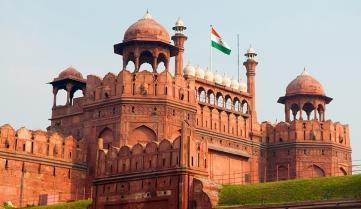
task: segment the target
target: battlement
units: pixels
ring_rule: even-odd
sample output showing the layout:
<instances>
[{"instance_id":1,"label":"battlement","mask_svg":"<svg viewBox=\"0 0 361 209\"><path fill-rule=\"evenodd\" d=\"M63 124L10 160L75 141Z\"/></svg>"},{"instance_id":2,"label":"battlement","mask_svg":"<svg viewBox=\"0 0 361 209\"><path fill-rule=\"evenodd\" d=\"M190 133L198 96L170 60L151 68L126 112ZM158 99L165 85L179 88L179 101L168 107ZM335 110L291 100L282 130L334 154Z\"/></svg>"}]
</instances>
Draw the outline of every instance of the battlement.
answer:
<instances>
[{"instance_id":1,"label":"battlement","mask_svg":"<svg viewBox=\"0 0 361 209\"><path fill-rule=\"evenodd\" d=\"M86 153L85 142L84 140L78 141L72 136L64 136L56 132L49 132L38 130L33 131L25 128L24 127L16 130L11 126L8 123L0 127L0 152L11 154L20 154L28 156L46 158L54 160L64 161L69 162L73 162L86 163Z\"/></svg>"},{"instance_id":2,"label":"battlement","mask_svg":"<svg viewBox=\"0 0 361 209\"><path fill-rule=\"evenodd\" d=\"M324 121L324 122L316 120L295 120L289 123L285 122L281 122L276 124L272 124L268 122L263 122L261 126L263 134L262 142L269 144L272 144L288 142L299 142L303 141L312 142L324 142L337 144L343 146L350 147L349 129L349 125L344 125L339 122L333 122L330 120Z\"/></svg>"},{"instance_id":3,"label":"battlement","mask_svg":"<svg viewBox=\"0 0 361 209\"><path fill-rule=\"evenodd\" d=\"M173 143L165 139L159 142L152 142L144 144L139 143L132 146L123 146L119 148L115 147L111 147L110 149L102 149L102 141L100 138L99 142L100 146L99 146L97 166L98 166L97 173L98 177L113 175L118 174L125 174L129 173L149 171L173 168L179 166L180 162L180 139L173 140Z\"/></svg>"},{"instance_id":4,"label":"battlement","mask_svg":"<svg viewBox=\"0 0 361 209\"><path fill-rule=\"evenodd\" d=\"M118 75L109 72L103 79L94 75L88 75L86 82L86 93L88 101L97 101L103 99L122 96L130 96L135 97L139 96L143 98L151 98L156 96L158 97L171 98L178 101L187 103L195 101L192 85L190 85L181 77L172 76L169 71L163 71L160 73L153 73L148 71L144 71L133 73L127 70L121 70Z\"/></svg>"}]
</instances>

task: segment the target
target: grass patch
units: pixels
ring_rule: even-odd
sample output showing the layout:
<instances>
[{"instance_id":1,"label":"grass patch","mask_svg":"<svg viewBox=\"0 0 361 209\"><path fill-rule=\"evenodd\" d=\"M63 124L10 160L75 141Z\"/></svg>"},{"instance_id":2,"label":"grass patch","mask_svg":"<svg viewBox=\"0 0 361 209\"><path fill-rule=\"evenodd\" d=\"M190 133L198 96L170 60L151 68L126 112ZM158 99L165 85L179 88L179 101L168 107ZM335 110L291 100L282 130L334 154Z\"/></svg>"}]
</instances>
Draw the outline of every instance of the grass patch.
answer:
<instances>
[{"instance_id":1,"label":"grass patch","mask_svg":"<svg viewBox=\"0 0 361 209\"><path fill-rule=\"evenodd\" d=\"M301 202L306 201L326 200L345 199L357 199L361 198L361 175L353 175L351 176L329 177L324 177L306 180L293 180L265 183L242 185L224 185L219 195L219 206L236 205L252 205L274 203Z\"/></svg>"},{"instance_id":2,"label":"grass patch","mask_svg":"<svg viewBox=\"0 0 361 209\"><path fill-rule=\"evenodd\" d=\"M78 201L66 203L57 204L44 206L38 206L24 207L24 209L26 208L27 209L85 209L93 202L90 200L81 200L79 201ZM7 209L6 206L5 208Z\"/></svg>"}]
</instances>

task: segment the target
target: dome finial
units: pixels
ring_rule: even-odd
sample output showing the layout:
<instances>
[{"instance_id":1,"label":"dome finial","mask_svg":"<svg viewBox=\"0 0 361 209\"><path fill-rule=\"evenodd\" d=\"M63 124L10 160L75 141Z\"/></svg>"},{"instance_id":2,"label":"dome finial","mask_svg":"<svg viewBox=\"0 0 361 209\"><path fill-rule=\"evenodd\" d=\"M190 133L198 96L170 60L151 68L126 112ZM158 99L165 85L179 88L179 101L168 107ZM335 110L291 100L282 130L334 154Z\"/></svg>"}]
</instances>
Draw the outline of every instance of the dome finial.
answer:
<instances>
[{"instance_id":1,"label":"dome finial","mask_svg":"<svg viewBox=\"0 0 361 209\"><path fill-rule=\"evenodd\" d=\"M172 29L177 33L182 33L188 28L184 26L184 22L183 21L179 16L175 24L175 25Z\"/></svg>"},{"instance_id":2,"label":"dome finial","mask_svg":"<svg viewBox=\"0 0 361 209\"><path fill-rule=\"evenodd\" d=\"M306 67L304 67L303 72L302 71L301 75L310 75L306 69Z\"/></svg>"},{"instance_id":3,"label":"dome finial","mask_svg":"<svg viewBox=\"0 0 361 209\"><path fill-rule=\"evenodd\" d=\"M258 55L257 54L254 48L253 49L251 43L250 46L247 50L245 54L245 55L247 58L248 59L256 59L254 58Z\"/></svg>"},{"instance_id":4,"label":"dome finial","mask_svg":"<svg viewBox=\"0 0 361 209\"><path fill-rule=\"evenodd\" d=\"M148 9L147 8L146 13L143 17L142 19L152 19L152 16L150 14Z\"/></svg>"}]
</instances>

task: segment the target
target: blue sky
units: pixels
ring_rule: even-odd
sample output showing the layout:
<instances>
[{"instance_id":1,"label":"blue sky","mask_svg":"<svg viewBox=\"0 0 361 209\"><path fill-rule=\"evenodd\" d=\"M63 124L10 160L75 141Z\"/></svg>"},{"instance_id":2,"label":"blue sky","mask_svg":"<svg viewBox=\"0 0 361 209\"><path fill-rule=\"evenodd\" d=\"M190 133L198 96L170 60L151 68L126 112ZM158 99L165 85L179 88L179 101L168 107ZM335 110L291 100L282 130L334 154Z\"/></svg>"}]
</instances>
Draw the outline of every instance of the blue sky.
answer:
<instances>
[{"instance_id":1,"label":"blue sky","mask_svg":"<svg viewBox=\"0 0 361 209\"><path fill-rule=\"evenodd\" d=\"M36 0L32 1L0 0L0 86L1 92L0 115L0 124L9 123L16 128L23 126L33 129L44 129L48 126L52 101L52 89L46 83L56 77L60 71L71 65L75 67L85 75L92 74L103 76L108 72L118 73L122 65L121 57L113 53L113 44L121 42L125 31L131 24L144 15L147 7L155 19L161 23L172 33L171 28L180 15L187 26L188 41L186 43L185 60L206 67L209 63L209 25L213 24L226 41L233 49L231 56L214 53L213 68L221 73L226 73L230 76L237 76L236 34L240 34L240 46L242 55L251 43L258 53L259 65L257 71L257 107L259 121L269 120L273 122L283 120L283 106L276 103L278 97L284 95L287 84L305 68L323 84L327 95L335 99L326 108L326 118L350 124L353 159L361 160L361 98L360 90L361 64L361 1L354 0L344 1L314 1L310 0L296 1L213 1L158 1L103 1L56 1ZM241 67L241 74L244 79L245 70Z\"/></svg>"}]
</instances>

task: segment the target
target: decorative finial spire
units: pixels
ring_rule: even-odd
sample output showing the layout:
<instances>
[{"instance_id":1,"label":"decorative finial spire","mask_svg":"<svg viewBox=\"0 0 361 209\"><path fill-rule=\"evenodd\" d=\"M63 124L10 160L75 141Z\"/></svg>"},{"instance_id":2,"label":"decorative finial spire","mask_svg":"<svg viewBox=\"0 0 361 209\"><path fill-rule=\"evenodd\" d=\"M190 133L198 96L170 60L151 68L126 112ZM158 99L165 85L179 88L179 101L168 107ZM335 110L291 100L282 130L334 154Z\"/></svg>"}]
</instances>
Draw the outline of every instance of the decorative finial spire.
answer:
<instances>
[{"instance_id":1,"label":"decorative finial spire","mask_svg":"<svg viewBox=\"0 0 361 209\"><path fill-rule=\"evenodd\" d=\"M245 55L247 58L248 59L254 59L257 55L257 54L254 48L253 49L251 43L250 46L247 50L245 54Z\"/></svg>"},{"instance_id":2,"label":"decorative finial spire","mask_svg":"<svg viewBox=\"0 0 361 209\"><path fill-rule=\"evenodd\" d=\"M302 71L301 75L310 75L306 69L306 67L304 67L303 72Z\"/></svg>"},{"instance_id":3,"label":"decorative finial spire","mask_svg":"<svg viewBox=\"0 0 361 209\"><path fill-rule=\"evenodd\" d=\"M150 14L148 8L146 12L146 13L143 17L142 19L152 19L152 16Z\"/></svg>"},{"instance_id":4,"label":"decorative finial spire","mask_svg":"<svg viewBox=\"0 0 361 209\"><path fill-rule=\"evenodd\" d=\"M177 33L184 33L182 32L186 30L186 26L185 28L184 23L183 21L179 16L175 24L175 25L172 29Z\"/></svg>"}]
</instances>

